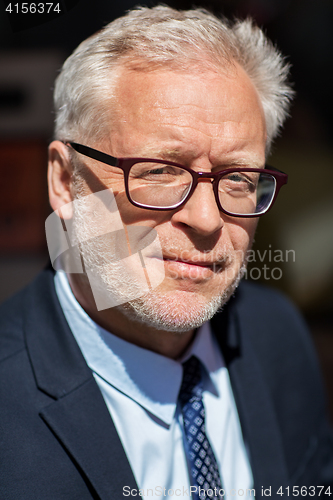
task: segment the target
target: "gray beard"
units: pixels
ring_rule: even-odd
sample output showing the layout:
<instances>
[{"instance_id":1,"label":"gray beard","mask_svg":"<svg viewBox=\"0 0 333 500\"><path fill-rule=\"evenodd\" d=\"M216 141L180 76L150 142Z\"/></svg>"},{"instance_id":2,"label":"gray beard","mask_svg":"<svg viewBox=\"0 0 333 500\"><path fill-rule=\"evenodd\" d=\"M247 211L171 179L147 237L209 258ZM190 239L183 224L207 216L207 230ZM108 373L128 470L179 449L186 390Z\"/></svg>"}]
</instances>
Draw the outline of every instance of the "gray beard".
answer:
<instances>
[{"instance_id":1,"label":"gray beard","mask_svg":"<svg viewBox=\"0 0 333 500\"><path fill-rule=\"evenodd\" d=\"M204 323L209 320L219 311L221 311L235 291L246 271L246 265L244 262L237 276L227 289L214 297L200 301L197 295L191 292L180 292L158 293L157 289L139 298L129 302L119 307L122 312L131 319L159 330L182 333L199 327ZM180 294L186 294L183 302L180 302Z\"/></svg>"}]
</instances>

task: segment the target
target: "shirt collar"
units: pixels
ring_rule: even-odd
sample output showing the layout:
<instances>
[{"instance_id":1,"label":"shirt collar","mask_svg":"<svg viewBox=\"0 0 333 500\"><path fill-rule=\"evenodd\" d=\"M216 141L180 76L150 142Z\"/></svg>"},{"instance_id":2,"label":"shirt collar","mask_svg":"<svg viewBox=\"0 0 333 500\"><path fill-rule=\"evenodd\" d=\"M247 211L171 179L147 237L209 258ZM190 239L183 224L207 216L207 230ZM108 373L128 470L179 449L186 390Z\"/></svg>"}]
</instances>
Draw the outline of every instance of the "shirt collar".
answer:
<instances>
[{"instance_id":1,"label":"shirt collar","mask_svg":"<svg viewBox=\"0 0 333 500\"><path fill-rule=\"evenodd\" d=\"M88 365L94 372L108 383L135 401L169 426L172 422L176 409L178 395L182 379L182 362L186 361L191 355L196 355L203 364L210 380L211 390L216 393L217 389L213 375L221 366L221 358L218 351L216 341L212 335L209 323L205 323L198 331L193 342L181 359L176 361L128 342L107 331L95 323L82 308L74 296L65 273L57 272L55 276L55 286L58 297L68 323Z\"/></svg>"}]
</instances>

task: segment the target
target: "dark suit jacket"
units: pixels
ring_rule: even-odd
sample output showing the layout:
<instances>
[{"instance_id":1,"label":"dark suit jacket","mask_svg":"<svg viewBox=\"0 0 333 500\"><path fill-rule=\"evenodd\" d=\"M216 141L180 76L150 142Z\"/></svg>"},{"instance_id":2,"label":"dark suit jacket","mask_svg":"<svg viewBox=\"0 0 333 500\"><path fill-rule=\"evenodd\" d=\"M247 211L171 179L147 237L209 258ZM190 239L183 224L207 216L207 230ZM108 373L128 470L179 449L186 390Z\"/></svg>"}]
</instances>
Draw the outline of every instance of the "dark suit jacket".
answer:
<instances>
[{"instance_id":1,"label":"dark suit jacket","mask_svg":"<svg viewBox=\"0 0 333 500\"><path fill-rule=\"evenodd\" d=\"M0 500L81 500L92 499L114 500L123 499L123 486L137 487L126 456L102 396L69 328L57 298L53 282L53 272L47 269L27 288L1 306L0 317ZM333 483L333 458L331 434L325 415L325 404L319 372L304 324L291 305L277 293L261 287L243 283L224 311L211 321L226 360L243 430L249 449L257 497L261 498L261 488L272 488L272 498L284 498L276 493L279 487L328 485ZM322 493L321 498L330 498Z\"/></svg>"}]
</instances>

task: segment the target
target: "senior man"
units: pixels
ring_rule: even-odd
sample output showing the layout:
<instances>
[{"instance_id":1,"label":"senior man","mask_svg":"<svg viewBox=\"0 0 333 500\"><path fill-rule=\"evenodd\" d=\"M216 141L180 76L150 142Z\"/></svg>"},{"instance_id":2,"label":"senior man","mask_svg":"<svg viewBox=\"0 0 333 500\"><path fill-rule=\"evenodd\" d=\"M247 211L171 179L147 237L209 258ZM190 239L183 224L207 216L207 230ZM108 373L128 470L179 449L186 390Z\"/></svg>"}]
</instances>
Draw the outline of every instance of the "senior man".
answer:
<instances>
[{"instance_id":1,"label":"senior man","mask_svg":"<svg viewBox=\"0 0 333 500\"><path fill-rule=\"evenodd\" d=\"M77 268L64 265L65 272L47 269L26 289L1 307L1 496L4 500L119 499L126 497L161 498L229 498L301 495L329 498L332 481L332 442L318 370L304 324L290 304L277 293L245 282L235 291L245 270L247 252L251 246L259 217L270 208L287 175L265 166L265 157L286 115L292 93L286 81L289 68L275 48L250 21L223 22L203 10L180 12L164 6L133 10L81 44L64 64L55 86L56 139L49 147L49 195L55 218L65 231L71 221L71 234L77 243ZM149 289L145 290L137 270L141 270ZM151 241L155 250L144 253Z\"/></svg>"}]
</instances>

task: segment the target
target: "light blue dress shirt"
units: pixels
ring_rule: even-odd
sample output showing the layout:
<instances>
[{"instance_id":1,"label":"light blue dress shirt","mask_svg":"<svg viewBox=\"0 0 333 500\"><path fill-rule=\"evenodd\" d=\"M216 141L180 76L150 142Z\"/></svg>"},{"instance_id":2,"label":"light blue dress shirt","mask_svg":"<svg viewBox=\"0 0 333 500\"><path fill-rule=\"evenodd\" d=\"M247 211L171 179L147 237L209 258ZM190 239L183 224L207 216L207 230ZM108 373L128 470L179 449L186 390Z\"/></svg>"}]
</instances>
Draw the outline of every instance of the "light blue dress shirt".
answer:
<instances>
[{"instance_id":1,"label":"light blue dress shirt","mask_svg":"<svg viewBox=\"0 0 333 500\"><path fill-rule=\"evenodd\" d=\"M101 391L122 443L138 486L137 494L139 498L159 500L163 498L189 498L190 481L187 460L184 452L182 419L177 400L182 378L182 363L192 355L197 355L205 368L203 397L206 413L206 431L217 460L227 498L253 498L253 493L248 492L253 486L253 479L230 383L229 376L216 340L212 334L209 323L205 323L198 331L192 344L179 362L130 343L101 328L85 312L74 297L65 273L57 272L55 278L56 291L68 323ZM129 487L124 484L123 494L125 499L129 494Z\"/></svg>"}]
</instances>

